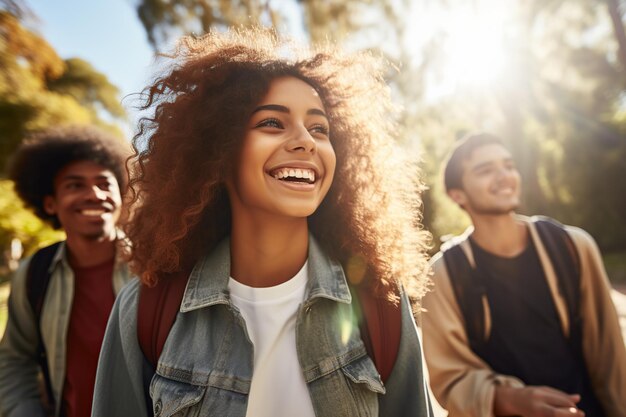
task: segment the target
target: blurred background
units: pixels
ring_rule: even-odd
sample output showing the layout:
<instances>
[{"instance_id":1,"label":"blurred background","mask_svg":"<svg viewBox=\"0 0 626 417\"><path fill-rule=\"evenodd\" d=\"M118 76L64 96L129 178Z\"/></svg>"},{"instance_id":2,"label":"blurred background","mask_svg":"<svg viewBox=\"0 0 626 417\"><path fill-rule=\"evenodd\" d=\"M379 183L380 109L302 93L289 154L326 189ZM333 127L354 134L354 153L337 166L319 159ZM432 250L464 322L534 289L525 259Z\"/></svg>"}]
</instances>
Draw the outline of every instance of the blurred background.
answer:
<instances>
[{"instance_id":1,"label":"blurred background","mask_svg":"<svg viewBox=\"0 0 626 417\"><path fill-rule=\"evenodd\" d=\"M27 0L0 0L0 281L7 280L20 257L27 256L37 248L62 237L24 210L4 176L8 159L26 133L57 124L94 123L114 132L123 140L131 139L138 116L136 94L149 82L151 74L158 69L157 53L170 51L179 36L186 33L200 35L209 29L260 22L307 42L336 41L353 50L368 49L385 56L396 67L386 75L396 102L405 109L399 118L398 141L421 161L423 178L429 188L424 197L424 224L433 234L433 252L438 248L443 236L461 232L469 223L468 218L443 195L439 169L441 162L455 140L468 131L484 130L500 135L509 143L524 179L522 214L545 214L588 230L600 245L612 283L619 288L626 286L626 37L624 27L626 1L618 0L237 0ZM0 324L7 310L0 308ZM9 292L5 284L0 291Z\"/></svg>"}]
</instances>

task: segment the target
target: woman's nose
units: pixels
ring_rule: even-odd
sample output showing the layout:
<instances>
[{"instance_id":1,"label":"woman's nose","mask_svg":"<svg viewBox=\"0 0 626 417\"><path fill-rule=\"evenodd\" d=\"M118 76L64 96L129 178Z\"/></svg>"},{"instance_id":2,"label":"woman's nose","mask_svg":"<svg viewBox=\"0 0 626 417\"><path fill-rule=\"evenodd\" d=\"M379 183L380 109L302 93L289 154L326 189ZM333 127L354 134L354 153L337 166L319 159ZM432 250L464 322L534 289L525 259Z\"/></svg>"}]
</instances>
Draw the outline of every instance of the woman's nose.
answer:
<instances>
[{"instance_id":1,"label":"woman's nose","mask_svg":"<svg viewBox=\"0 0 626 417\"><path fill-rule=\"evenodd\" d=\"M293 136L288 142L287 146L289 151L296 151L313 152L316 148L316 144L315 140L307 129L302 126Z\"/></svg>"}]
</instances>

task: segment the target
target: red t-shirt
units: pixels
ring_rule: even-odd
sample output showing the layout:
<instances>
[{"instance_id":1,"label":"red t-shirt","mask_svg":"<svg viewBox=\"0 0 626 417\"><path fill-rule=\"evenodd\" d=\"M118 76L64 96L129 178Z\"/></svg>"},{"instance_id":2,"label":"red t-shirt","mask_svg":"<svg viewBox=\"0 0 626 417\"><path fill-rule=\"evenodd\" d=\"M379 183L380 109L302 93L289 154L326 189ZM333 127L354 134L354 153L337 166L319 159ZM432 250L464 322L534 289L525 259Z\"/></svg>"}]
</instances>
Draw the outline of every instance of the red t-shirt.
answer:
<instances>
[{"instance_id":1,"label":"red t-shirt","mask_svg":"<svg viewBox=\"0 0 626 417\"><path fill-rule=\"evenodd\" d=\"M66 368L66 374L63 392L63 409L66 417L90 417L98 358L107 323L115 298L112 282L114 259L98 265L84 268L72 266L75 277L75 289L67 337Z\"/></svg>"}]
</instances>

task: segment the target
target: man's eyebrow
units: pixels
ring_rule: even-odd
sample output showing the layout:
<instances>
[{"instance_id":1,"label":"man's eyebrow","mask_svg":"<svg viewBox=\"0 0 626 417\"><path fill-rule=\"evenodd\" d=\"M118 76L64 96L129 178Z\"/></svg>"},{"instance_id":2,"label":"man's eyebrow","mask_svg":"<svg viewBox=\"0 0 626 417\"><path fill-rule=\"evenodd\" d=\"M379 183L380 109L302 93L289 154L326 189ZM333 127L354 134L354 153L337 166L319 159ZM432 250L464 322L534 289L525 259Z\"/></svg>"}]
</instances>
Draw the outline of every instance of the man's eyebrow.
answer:
<instances>
[{"instance_id":1,"label":"man's eyebrow","mask_svg":"<svg viewBox=\"0 0 626 417\"><path fill-rule=\"evenodd\" d=\"M495 164L495 161L486 161L475 166L470 170L475 171L477 171L481 169L489 166ZM505 163L513 162L513 158L512 157L508 157L503 160Z\"/></svg>"},{"instance_id":2,"label":"man's eyebrow","mask_svg":"<svg viewBox=\"0 0 626 417\"><path fill-rule=\"evenodd\" d=\"M86 176L75 174L69 174L60 178L61 181L83 180L86 180L87 178ZM100 180L107 180L111 178L111 175L98 175L94 177L93 178L93 179Z\"/></svg>"},{"instance_id":3,"label":"man's eyebrow","mask_svg":"<svg viewBox=\"0 0 626 417\"><path fill-rule=\"evenodd\" d=\"M277 111L283 113L289 114L290 110L288 107L280 105L274 104L263 105L258 107L254 110L252 114L262 111L266 110L273 111ZM312 115L318 115L323 117L328 118L326 114L320 109L312 108L307 111L307 114Z\"/></svg>"},{"instance_id":4,"label":"man's eyebrow","mask_svg":"<svg viewBox=\"0 0 626 417\"><path fill-rule=\"evenodd\" d=\"M473 167L472 166L472 171L477 171L483 168L487 167L494 164L493 163L492 161L488 161L479 164Z\"/></svg>"}]
</instances>

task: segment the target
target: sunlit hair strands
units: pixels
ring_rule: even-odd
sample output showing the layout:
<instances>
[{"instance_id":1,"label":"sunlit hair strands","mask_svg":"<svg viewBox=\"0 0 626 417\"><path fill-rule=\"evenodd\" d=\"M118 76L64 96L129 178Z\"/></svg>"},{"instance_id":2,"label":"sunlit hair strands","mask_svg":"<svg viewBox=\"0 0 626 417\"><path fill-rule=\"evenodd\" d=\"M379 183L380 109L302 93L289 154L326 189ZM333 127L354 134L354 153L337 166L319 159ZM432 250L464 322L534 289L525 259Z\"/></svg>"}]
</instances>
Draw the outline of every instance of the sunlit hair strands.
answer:
<instances>
[{"instance_id":1,"label":"sunlit hair strands","mask_svg":"<svg viewBox=\"0 0 626 417\"><path fill-rule=\"evenodd\" d=\"M173 54L166 57L170 63L167 71L144 90L144 109L153 113L140 121L140 130L134 139L136 155L131 186L134 196L134 221L127 226L127 233L134 245L129 259L144 283L151 284L173 272L191 268L198 258L210 252L230 231L230 210L224 182L230 174L250 116L267 91L272 80L287 75L299 78L317 89L330 121L330 137L338 160L333 183L323 203L309 219L310 231L330 255L342 263L350 281L372 283L379 294L389 296L397 283L402 282L409 294L418 297L423 293L427 279L426 251L430 236L421 229L421 186L418 167L406 160L394 142L396 114L383 75L385 63L367 53L343 54L331 45L308 51L266 29L254 28L215 32L199 38L183 37Z\"/></svg>"}]
</instances>

